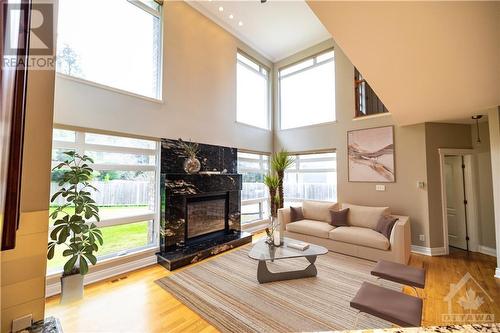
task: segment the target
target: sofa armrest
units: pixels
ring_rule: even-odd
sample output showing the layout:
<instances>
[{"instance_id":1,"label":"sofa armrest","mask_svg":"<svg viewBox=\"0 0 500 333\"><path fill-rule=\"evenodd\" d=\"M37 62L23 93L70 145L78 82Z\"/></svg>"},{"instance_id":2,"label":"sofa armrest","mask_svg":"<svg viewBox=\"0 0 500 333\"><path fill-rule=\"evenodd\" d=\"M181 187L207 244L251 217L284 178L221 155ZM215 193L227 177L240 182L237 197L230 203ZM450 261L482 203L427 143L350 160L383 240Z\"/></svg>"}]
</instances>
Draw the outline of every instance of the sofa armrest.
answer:
<instances>
[{"instance_id":1,"label":"sofa armrest","mask_svg":"<svg viewBox=\"0 0 500 333\"><path fill-rule=\"evenodd\" d=\"M395 252L398 257L400 262L407 264L409 260L410 256L411 248L411 237L410 220L408 216L402 216L392 215L398 218L398 220L394 226L390 238L391 250Z\"/></svg>"},{"instance_id":2,"label":"sofa armrest","mask_svg":"<svg viewBox=\"0 0 500 333\"><path fill-rule=\"evenodd\" d=\"M285 230L287 224L291 222L291 210L288 206L288 208L282 208L278 209L278 221L280 225L280 232L283 234Z\"/></svg>"}]
</instances>

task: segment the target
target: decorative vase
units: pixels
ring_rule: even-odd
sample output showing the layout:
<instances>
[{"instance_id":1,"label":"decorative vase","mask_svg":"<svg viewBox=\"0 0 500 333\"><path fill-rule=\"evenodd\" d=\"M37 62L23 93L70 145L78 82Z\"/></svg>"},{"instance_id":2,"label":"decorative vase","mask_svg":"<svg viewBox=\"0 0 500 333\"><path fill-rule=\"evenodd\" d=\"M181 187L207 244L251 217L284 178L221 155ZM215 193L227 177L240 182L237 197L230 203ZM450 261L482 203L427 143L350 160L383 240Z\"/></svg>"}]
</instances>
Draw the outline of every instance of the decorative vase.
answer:
<instances>
[{"instance_id":1,"label":"decorative vase","mask_svg":"<svg viewBox=\"0 0 500 333\"><path fill-rule=\"evenodd\" d=\"M280 246L281 244L280 232L279 230L275 230L273 234L273 240L274 246Z\"/></svg>"},{"instance_id":2,"label":"decorative vase","mask_svg":"<svg viewBox=\"0 0 500 333\"><path fill-rule=\"evenodd\" d=\"M183 167L186 173L191 174L197 173L199 172L201 168L201 164L199 160L195 157L189 157L184 161L184 165Z\"/></svg>"},{"instance_id":3,"label":"decorative vase","mask_svg":"<svg viewBox=\"0 0 500 333\"><path fill-rule=\"evenodd\" d=\"M61 277L61 292L60 303L63 304L69 303L83 298L84 288L83 282L84 276L78 273L79 274L74 274Z\"/></svg>"}]
</instances>

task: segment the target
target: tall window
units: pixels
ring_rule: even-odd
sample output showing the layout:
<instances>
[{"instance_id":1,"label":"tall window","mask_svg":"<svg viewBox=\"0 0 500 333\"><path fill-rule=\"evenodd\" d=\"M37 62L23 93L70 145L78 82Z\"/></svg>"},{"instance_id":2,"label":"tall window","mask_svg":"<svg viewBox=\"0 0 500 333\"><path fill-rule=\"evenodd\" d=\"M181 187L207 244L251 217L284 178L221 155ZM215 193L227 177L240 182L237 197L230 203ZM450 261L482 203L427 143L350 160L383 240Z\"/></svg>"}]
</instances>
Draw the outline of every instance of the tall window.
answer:
<instances>
[{"instance_id":1,"label":"tall window","mask_svg":"<svg viewBox=\"0 0 500 333\"><path fill-rule=\"evenodd\" d=\"M269 156L258 154L238 152L238 173L242 174L243 178L243 187L241 195L242 224L258 220L267 219L269 212L269 199L267 187L264 184L264 176L268 173L269 167Z\"/></svg>"},{"instance_id":2,"label":"tall window","mask_svg":"<svg viewBox=\"0 0 500 333\"><path fill-rule=\"evenodd\" d=\"M270 116L269 115L269 86L268 82L269 72L265 67L239 52L237 54L237 121L243 123L265 129L269 129Z\"/></svg>"},{"instance_id":3,"label":"tall window","mask_svg":"<svg viewBox=\"0 0 500 333\"><path fill-rule=\"evenodd\" d=\"M281 129L287 129L323 123L335 121L335 84L334 51L332 50L320 54L279 70L280 115L280 125Z\"/></svg>"},{"instance_id":4,"label":"tall window","mask_svg":"<svg viewBox=\"0 0 500 333\"><path fill-rule=\"evenodd\" d=\"M336 152L329 153L319 153L299 155L295 155L295 161L291 167L285 172L284 187L284 195L287 206L291 203L298 202L305 200L332 201L337 201L337 182L336 159Z\"/></svg>"},{"instance_id":5,"label":"tall window","mask_svg":"<svg viewBox=\"0 0 500 333\"><path fill-rule=\"evenodd\" d=\"M57 71L60 73L141 95L157 99L161 99L161 6L152 1L130 0L60 0L59 5L57 46L58 50Z\"/></svg>"},{"instance_id":6,"label":"tall window","mask_svg":"<svg viewBox=\"0 0 500 333\"><path fill-rule=\"evenodd\" d=\"M52 162L53 166L64 160L66 151L75 151L81 154L85 154L93 158L95 163L90 166L95 171L92 183L99 191L92 193L92 198L97 202L101 221L96 224L103 231L104 245L98 250L98 260L122 255L145 248L156 246L155 225L157 218L156 185L157 145L155 141L59 129L53 129L53 141ZM48 273L54 273L62 269L65 261L61 252L56 252L55 258L48 262ZM51 181L51 197L57 190L62 171L53 171ZM63 203L63 197L49 205L51 211ZM49 223L49 228L54 228L52 219Z\"/></svg>"}]
</instances>

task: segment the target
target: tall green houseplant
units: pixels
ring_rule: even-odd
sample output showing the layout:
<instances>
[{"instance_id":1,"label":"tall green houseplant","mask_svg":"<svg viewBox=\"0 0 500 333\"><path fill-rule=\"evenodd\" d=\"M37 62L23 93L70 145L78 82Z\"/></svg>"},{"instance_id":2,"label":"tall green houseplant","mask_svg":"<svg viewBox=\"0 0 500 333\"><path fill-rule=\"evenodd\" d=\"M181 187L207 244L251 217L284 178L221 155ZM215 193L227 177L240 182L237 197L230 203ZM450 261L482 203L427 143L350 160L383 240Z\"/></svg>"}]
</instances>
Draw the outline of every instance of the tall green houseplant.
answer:
<instances>
[{"instance_id":1,"label":"tall green houseplant","mask_svg":"<svg viewBox=\"0 0 500 333\"><path fill-rule=\"evenodd\" d=\"M48 246L47 259L54 259L56 247L60 246L64 248L62 255L68 259L64 265L63 279L68 276L79 274L83 277L89 271L89 264L95 265L97 261L96 253L103 244L102 233L91 219L100 220L98 208L89 191L98 191L91 183L93 172L88 163L94 163L90 157L72 151L64 152L66 160L52 169L62 174L58 184L60 188L51 198L52 203L59 198L63 198L64 203L60 205L49 215L54 222L54 227L50 234L50 239ZM63 281L63 295L64 293L64 279ZM81 281L83 289L83 279Z\"/></svg>"},{"instance_id":2,"label":"tall green houseplant","mask_svg":"<svg viewBox=\"0 0 500 333\"><path fill-rule=\"evenodd\" d=\"M277 217L277 206L279 198L278 197L277 192L279 184L279 180L276 174L269 174L264 177L264 184L268 187L269 191L270 200L271 206L271 216L273 217Z\"/></svg>"},{"instance_id":3,"label":"tall green houseplant","mask_svg":"<svg viewBox=\"0 0 500 333\"><path fill-rule=\"evenodd\" d=\"M271 167L273 172L275 172L278 178L278 191L277 196L279 197L278 204L276 209L284 208L284 191L283 186L284 174L286 170L294 163L294 159L286 150L282 150L274 154L271 159Z\"/></svg>"}]
</instances>

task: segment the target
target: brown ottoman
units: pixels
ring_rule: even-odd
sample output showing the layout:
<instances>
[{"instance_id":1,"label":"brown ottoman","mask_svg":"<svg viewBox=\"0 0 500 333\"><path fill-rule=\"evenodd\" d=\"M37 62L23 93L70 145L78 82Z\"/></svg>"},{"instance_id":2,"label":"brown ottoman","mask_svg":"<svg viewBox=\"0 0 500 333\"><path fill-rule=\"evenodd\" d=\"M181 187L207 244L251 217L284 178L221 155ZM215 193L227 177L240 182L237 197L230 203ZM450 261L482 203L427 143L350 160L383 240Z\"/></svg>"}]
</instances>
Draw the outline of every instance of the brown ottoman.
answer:
<instances>
[{"instance_id":1,"label":"brown ottoman","mask_svg":"<svg viewBox=\"0 0 500 333\"><path fill-rule=\"evenodd\" d=\"M400 292L384 288L364 281L361 287L354 298L350 301L350 306L360 311L388 321L403 327L417 327L421 326L422 311L423 303L420 298L404 294Z\"/></svg>"},{"instance_id":2,"label":"brown ottoman","mask_svg":"<svg viewBox=\"0 0 500 333\"><path fill-rule=\"evenodd\" d=\"M426 274L424 269L409 266L397 263L382 260L379 261L371 272L371 274L380 278L402 284L414 287L421 288L425 288L425 280Z\"/></svg>"}]
</instances>

